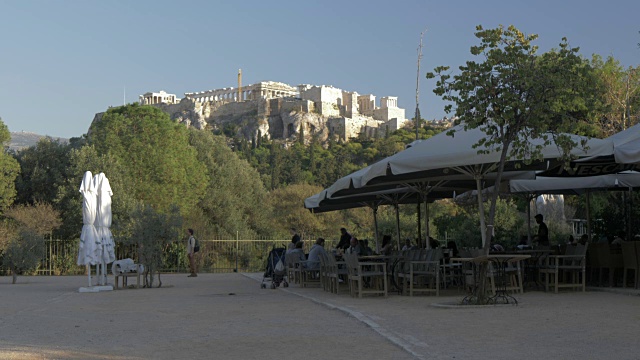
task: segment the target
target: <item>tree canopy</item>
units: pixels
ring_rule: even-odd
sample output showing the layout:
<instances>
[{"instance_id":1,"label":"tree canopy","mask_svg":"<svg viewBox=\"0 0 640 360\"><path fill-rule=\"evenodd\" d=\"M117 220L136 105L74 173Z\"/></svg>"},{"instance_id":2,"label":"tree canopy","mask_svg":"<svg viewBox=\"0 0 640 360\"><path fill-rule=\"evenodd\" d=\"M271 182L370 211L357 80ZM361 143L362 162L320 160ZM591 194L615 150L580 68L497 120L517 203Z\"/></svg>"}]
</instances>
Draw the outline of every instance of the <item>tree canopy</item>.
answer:
<instances>
[{"instance_id":1,"label":"tree canopy","mask_svg":"<svg viewBox=\"0 0 640 360\"><path fill-rule=\"evenodd\" d=\"M10 155L4 151L6 144L10 141L11 136L7 127L0 118L0 143L4 149L0 154L0 215L9 207L13 204L16 194L15 180L20 171L20 168L17 161Z\"/></svg>"},{"instance_id":2,"label":"tree canopy","mask_svg":"<svg viewBox=\"0 0 640 360\"><path fill-rule=\"evenodd\" d=\"M497 174L497 183L501 180L505 162L507 158L529 161L541 160L541 145L533 148L529 145L532 139L543 139L546 146L553 140L563 150L565 157L577 144L563 133L575 132L579 124L591 122L600 97L595 86L597 82L591 67L578 53L579 49L570 47L567 39L563 38L558 48L542 54L537 54L538 47L532 44L538 35L526 35L513 26L485 30L482 26L477 26L475 34L481 44L471 47L471 54L482 59L478 61L468 61L459 68L459 73L451 75L448 66L437 67L433 73L427 74L427 78L438 78L434 92L450 103L445 110L451 112L455 104L455 114L464 124L465 128L480 128L488 136L475 145L482 152L494 149L501 152L501 158ZM488 224L493 225L497 195L495 192L490 209Z\"/></svg>"},{"instance_id":3,"label":"tree canopy","mask_svg":"<svg viewBox=\"0 0 640 360\"><path fill-rule=\"evenodd\" d=\"M123 168L127 185L124 189L132 192L135 198L161 211L167 210L171 204L179 204L184 214L190 212L203 197L205 192L208 176L206 167L198 161L196 149L189 144L188 130L182 125L171 120L168 114L154 107L133 104L120 107L110 108L102 117L90 127L88 135L88 144L95 146L98 155L112 155Z\"/></svg>"}]
</instances>

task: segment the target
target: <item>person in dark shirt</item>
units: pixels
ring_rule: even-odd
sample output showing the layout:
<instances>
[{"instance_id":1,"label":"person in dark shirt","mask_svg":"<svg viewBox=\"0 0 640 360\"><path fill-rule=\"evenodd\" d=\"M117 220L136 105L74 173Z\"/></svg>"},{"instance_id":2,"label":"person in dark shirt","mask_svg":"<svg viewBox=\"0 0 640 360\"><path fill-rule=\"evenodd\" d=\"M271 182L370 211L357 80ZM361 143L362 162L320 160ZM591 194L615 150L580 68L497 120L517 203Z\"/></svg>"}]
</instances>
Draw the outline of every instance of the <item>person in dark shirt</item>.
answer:
<instances>
[{"instance_id":1,"label":"person in dark shirt","mask_svg":"<svg viewBox=\"0 0 640 360\"><path fill-rule=\"evenodd\" d=\"M352 236L348 233L346 229L344 227L340 229L341 233L340 241L336 247L336 249L341 249L346 250L350 245L350 240Z\"/></svg>"},{"instance_id":2,"label":"person in dark shirt","mask_svg":"<svg viewBox=\"0 0 640 360\"><path fill-rule=\"evenodd\" d=\"M291 242L288 247L288 249L292 249L295 248L296 243L300 242L301 239L300 236L295 228L291 228L290 230L292 234L292 238Z\"/></svg>"},{"instance_id":3,"label":"person in dark shirt","mask_svg":"<svg viewBox=\"0 0 640 360\"><path fill-rule=\"evenodd\" d=\"M538 233L536 237L536 240L540 246L548 246L550 245L549 240L549 231L547 225L544 223L542 214L537 214L535 217L536 223L539 224Z\"/></svg>"}]
</instances>

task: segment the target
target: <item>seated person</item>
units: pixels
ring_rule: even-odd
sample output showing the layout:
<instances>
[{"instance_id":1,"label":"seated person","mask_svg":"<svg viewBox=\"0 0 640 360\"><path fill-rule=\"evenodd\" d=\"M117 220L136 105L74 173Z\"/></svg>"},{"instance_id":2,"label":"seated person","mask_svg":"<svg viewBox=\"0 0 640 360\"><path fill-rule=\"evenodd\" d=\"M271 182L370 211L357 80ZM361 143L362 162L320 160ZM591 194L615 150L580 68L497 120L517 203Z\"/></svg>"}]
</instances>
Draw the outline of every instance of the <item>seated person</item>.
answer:
<instances>
[{"instance_id":1,"label":"seated person","mask_svg":"<svg viewBox=\"0 0 640 360\"><path fill-rule=\"evenodd\" d=\"M517 246L516 245L516 249L521 250L530 249L531 247L529 244L528 237L527 235L523 235L520 240Z\"/></svg>"},{"instance_id":2,"label":"seated person","mask_svg":"<svg viewBox=\"0 0 640 360\"><path fill-rule=\"evenodd\" d=\"M353 235L350 240L350 245L345 252L347 254L354 254L357 256L361 256L362 254L362 249L357 238Z\"/></svg>"},{"instance_id":3,"label":"seated person","mask_svg":"<svg viewBox=\"0 0 640 360\"><path fill-rule=\"evenodd\" d=\"M566 244L569 245L576 245L577 243L573 236L574 235L569 235L569 237Z\"/></svg>"},{"instance_id":4,"label":"seated person","mask_svg":"<svg viewBox=\"0 0 640 360\"><path fill-rule=\"evenodd\" d=\"M295 247L291 250L287 250L286 255L287 259L290 259L295 262L303 262L307 260L303 250L303 241L299 241L295 243Z\"/></svg>"},{"instance_id":5,"label":"seated person","mask_svg":"<svg viewBox=\"0 0 640 360\"><path fill-rule=\"evenodd\" d=\"M611 243L613 245L619 245L623 243L625 238L625 234L624 232L620 232L613 240Z\"/></svg>"},{"instance_id":6,"label":"seated person","mask_svg":"<svg viewBox=\"0 0 640 360\"><path fill-rule=\"evenodd\" d=\"M320 255L326 252L324 248L325 238L318 238L315 243L312 247L309 253L308 260L304 265L306 268L313 269L319 269L320 265Z\"/></svg>"},{"instance_id":7,"label":"seated person","mask_svg":"<svg viewBox=\"0 0 640 360\"><path fill-rule=\"evenodd\" d=\"M362 241L361 242L362 256L369 256L373 254L373 251L369 245L368 240L366 239Z\"/></svg>"},{"instance_id":8,"label":"seated person","mask_svg":"<svg viewBox=\"0 0 640 360\"><path fill-rule=\"evenodd\" d=\"M447 244L447 249L451 250L450 251L450 257L458 257L459 253L458 252L457 243L456 245L455 241L448 241Z\"/></svg>"},{"instance_id":9,"label":"seated person","mask_svg":"<svg viewBox=\"0 0 640 360\"><path fill-rule=\"evenodd\" d=\"M411 243L411 239L407 238L405 241L405 245L402 248L403 252L405 250L409 250L413 249L413 247Z\"/></svg>"},{"instance_id":10,"label":"seated person","mask_svg":"<svg viewBox=\"0 0 640 360\"><path fill-rule=\"evenodd\" d=\"M490 248L490 251L493 252L504 252L505 250L503 246L499 244L492 244Z\"/></svg>"},{"instance_id":11,"label":"seated person","mask_svg":"<svg viewBox=\"0 0 640 360\"><path fill-rule=\"evenodd\" d=\"M580 238L579 243L583 245L586 245L588 241L588 236L587 234L583 234Z\"/></svg>"},{"instance_id":12,"label":"seated person","mask_svg":"<svg viewBox=\"0 0 640 360\"><path fill-rule=\"evenodd\" d=\"M433 249L439 248L440 246L440 245L439 241L432 237L429 237L429 247Z\"/></svg>"},{"instance_id":13,"label":"seated person","mask_svg":"<svg viewBox=\"0 0 640 360\"><path fill-rule=\"evenodd\" d=\"M393 247L393 244L391 240L392 239L390 235L384 235L382 241L382 245L380 249L380 254L383 255L390 255L392 251Z\"/></svg>"}]
</instances>

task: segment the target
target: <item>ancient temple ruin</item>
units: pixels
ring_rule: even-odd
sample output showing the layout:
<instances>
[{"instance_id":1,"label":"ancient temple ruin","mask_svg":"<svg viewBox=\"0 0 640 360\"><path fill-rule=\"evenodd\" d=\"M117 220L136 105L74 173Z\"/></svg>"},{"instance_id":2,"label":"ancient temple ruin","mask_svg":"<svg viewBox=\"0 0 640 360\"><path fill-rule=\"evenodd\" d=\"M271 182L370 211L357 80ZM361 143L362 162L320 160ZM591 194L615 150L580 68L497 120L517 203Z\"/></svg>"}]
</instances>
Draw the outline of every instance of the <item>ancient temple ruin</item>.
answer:
<instances>
[{"instance_id":1,"label":"ancient temple ruin","mask_svg":"<svg viewBox=\"0 0 640 360\"><path fill-rule=\"evenodd\" d=\"M236 124L237 131L248 138L263 136L276 139L292 139L304 133L306 141L313 136L322 140L334 137L344 140L361 135L370 137L383 136L386 132L398 130L406 122L404 109L398 107L397 97L386 96L381 98L378 106L376 102L376 96L369 94L364 95L324 85L299 85L295 87L279 82L266 81L237 88L226 88L196 92L185 93L183 98L178 100L175 95L162 91L158 93L150 92L140 96L140 104L157 106L170 115L172 119L200 129L211 128L221 128L230 123Z\"/></svg>"}]
</instances>

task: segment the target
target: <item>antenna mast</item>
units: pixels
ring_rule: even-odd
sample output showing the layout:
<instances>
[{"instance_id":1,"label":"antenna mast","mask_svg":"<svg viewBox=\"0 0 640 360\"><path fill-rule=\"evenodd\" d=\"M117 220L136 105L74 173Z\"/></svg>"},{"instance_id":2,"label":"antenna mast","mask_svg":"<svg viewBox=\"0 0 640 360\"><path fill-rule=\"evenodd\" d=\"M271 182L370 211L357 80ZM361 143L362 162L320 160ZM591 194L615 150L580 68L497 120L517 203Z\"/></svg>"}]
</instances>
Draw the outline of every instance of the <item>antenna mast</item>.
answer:
<instances>
[{"instance_id":1,"label":"antenna mast","mask_svg":"<svg viewBox=\"0 0 640 360\"><path fill-rule=\"evenodd\" d=\"M420 139L419 138L420 119L419 100L419 88L420 72L420 68L422 56L423 39L424 33L428 30L426 29L421 33L419 46L417 50L418 53L417 66L416 93L416 101L415 120L416 140Z\"/></svg>"}]
</instances>

